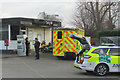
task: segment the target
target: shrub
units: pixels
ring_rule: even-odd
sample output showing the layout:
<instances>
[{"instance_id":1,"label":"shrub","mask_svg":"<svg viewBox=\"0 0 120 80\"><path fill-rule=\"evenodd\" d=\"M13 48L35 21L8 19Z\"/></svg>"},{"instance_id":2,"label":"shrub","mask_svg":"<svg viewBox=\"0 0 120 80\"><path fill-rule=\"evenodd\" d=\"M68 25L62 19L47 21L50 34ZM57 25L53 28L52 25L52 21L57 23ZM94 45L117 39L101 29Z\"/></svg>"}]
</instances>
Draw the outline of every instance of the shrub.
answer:
<instances>
[{"instance_id":1,"label":"shrub","mask_svg":"<svg viewBox=\"0 0 120 80\"><path fill-rule=\"evenodd\" d=\"M107 30L105 31L99 31L98 34L98 38L103 37L107 37L116 36L120 36L120 30Z\"/></svg>"}]
</instances>

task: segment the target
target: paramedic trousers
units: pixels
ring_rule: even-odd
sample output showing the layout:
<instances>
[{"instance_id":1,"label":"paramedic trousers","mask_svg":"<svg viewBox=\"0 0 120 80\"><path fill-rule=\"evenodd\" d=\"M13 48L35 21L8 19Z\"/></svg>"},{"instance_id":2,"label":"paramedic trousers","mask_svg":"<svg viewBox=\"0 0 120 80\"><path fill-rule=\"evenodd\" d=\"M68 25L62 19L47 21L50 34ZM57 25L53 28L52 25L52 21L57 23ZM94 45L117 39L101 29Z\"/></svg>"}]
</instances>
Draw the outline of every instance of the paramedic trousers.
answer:
<instances>
[{"instance_id":1,"label":"paramedic trousers","mask_svg":"<svg viewBox=\"0 0 120 80\"><path fill-rule=\"evenodd\" d=\"M36 55L36 59L39 59L39 49L35 49Z\"/></svg>"},{"instance_id":2,"label":"paramedic trousers","mask_svg":"<svg viewBox=\"0 0 120 80\"><path fill-rule=\"evenodd\" d=\"M26 56L29 56L29 48L26 48Z\"/></svg>"}]
</instances>

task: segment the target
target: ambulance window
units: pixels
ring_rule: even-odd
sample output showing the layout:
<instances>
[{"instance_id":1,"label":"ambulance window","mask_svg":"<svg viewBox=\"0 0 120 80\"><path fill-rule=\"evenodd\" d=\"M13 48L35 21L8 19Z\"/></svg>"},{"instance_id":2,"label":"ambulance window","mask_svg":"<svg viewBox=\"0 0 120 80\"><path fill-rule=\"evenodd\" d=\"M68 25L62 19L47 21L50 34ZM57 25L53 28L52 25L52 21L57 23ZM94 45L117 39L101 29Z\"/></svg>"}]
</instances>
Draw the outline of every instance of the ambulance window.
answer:
<instances>
[{"instance_id":1,"label":"ambulance window","mask_svg":"<svg viewBox=\"0 0 120 80\"><path fill-rule=\"evenodd\" d=\"M120 48L111 48L109 54L110 55L116 56L120 56Z\"/></svg>"},{"instance_id":2,"label":"ambulance window","mask_svg":"<svg viewBox=\"0 0 120 80\"><path fill-rule=\"evenodd\" d=\"M58 39L62 39L62 31L58 31Z\"/></svg>"},{"instance_id":3,"label":"ambulance window","mask_svg":"<svg viewBox=\"0 0 120 80\"><path fill-rule=\"evenodd\" d=\"M106 55L106 54L108 50L108 48L98 48L100 49L96 49L91 53L99 54Z\"/></svg>"}]
</instances>

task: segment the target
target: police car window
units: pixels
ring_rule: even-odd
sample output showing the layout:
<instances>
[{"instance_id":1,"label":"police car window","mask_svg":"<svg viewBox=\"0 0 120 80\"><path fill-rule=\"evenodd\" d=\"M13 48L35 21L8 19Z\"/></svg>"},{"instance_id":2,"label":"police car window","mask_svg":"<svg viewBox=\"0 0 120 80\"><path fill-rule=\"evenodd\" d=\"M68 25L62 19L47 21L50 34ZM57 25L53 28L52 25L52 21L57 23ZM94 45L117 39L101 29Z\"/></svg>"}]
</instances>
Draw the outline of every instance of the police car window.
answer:
<instances>
[{"instance_id":1,"label":"police car window","mask_svg":"<svg viewBox=\"0 0 120 80\"><path fill-rule=\"evenodd\" d=\"M120 48L111 48L109 54L110 55L116 56L120 56Z\"/></svg>"},{"instance_id":2,"label":"police car window","mask_svg":"<svg viewBox=\"0 0 120 80\"><path fill-rule=\"evenodd\" d=\"M62 31L58 31L58 39L62 39Z\"/></svg>"},{"instance_id":3,"label":"police car window","mask_svg":"<svg viewBox=\"0 0 120 80\"><path fill-rule=\"evenodd\" d=\"M106 54L108 50L108 48L98 48L100 49L96 49L91 53L99 54L106 55Z\"/></svg>"},{"instance_id":4,"label":"police car window","mask_svg":"<svg viewBox=\"0 0 120 80\"><path fill-rule=\"evenodd\" d=\"M100 52L100 50L99 49L95 49L92 53L99 54Z\"/></svg>"}]
</instances>

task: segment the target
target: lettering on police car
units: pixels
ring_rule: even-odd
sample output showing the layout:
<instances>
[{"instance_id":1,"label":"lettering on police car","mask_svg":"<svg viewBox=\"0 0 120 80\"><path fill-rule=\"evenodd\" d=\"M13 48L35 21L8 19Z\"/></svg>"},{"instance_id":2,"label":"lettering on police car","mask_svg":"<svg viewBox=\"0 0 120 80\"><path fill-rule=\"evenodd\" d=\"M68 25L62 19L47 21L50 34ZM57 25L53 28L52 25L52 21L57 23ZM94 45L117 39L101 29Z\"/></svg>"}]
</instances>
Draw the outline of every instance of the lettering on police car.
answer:
<instances>
[{"instance_id":1,"label":"lettering on police car","mask_svg":"<svg viewBox=\"0 0 120 80\"><path fill-rule=\"evenodd\" d=\"M113 67L118 67L116 68L120 67L120 64L113 64L112 68Z\"/></svg>"},{"instance_id":2,"label":"lettering on police car","mask_svg":"<svg viewBox=\"0 0 120 80\"><path fill-rule=\"evenodd\" d=\"M111 63L110 59L109 61L110 55L103 55L99 54L99 62L104 62Z\"/></svg>"}]
</instances>

